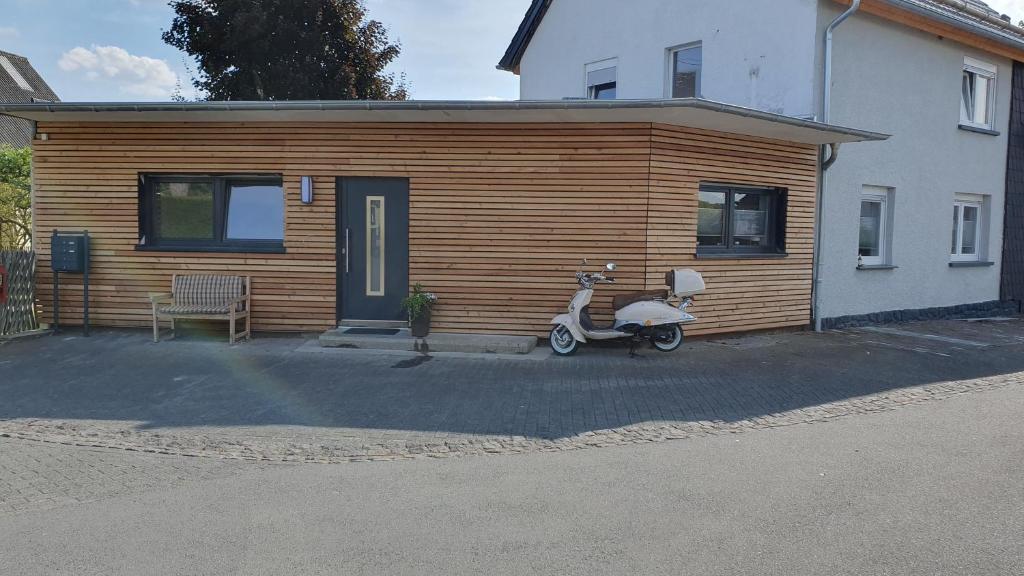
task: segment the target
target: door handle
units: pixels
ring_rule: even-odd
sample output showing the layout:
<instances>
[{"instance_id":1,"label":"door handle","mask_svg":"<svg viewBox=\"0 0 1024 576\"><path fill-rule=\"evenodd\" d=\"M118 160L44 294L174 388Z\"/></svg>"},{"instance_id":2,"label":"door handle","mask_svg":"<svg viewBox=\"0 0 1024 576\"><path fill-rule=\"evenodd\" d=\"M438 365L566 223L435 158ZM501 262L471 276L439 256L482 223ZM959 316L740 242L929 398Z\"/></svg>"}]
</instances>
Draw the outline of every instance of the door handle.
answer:
<instances>
[{"instance_id":1,"label":"door handle","mask_svg":"<svg viewBox=\"0 0 1024 576\"><path fill-rule=\"evenodd\" d=\"M350 254L349 243L350 229L346 227L345 232L345 245L344 249L345 259L345 274L349 273L349 264Z\"/></svg>"}]
</instances>

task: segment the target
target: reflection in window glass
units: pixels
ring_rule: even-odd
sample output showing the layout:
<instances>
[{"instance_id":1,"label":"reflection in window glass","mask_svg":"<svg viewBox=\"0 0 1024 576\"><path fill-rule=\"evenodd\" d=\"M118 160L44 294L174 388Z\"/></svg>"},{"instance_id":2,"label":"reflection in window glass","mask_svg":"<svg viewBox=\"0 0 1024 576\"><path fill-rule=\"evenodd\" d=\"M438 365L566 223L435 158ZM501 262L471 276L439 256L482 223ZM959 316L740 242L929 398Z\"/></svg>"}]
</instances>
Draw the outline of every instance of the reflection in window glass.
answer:
<instances>
[{"instance_id":1,"label":"reflection in window glass","mask_svg":"<svg viewBox=\"0 0 1024 576\"><path fill-rule=\"evenodd\" d=\"M861 205L859 243L859 256L864 257L880 257L881 235L882 203L878 201L866 200L862 200Z\"/></svg>"},{"instance_id":2,"label":"reflection in window glass","mask_svg":"<svg viewBox=\"0 0 1024 576\"><path fill-rule=\"evenodd\" d=\"M682 98L695 97L700 96L702 47L698 45L677 50L672 53L672 98Z\"/></svg>"},{"instance_id":3,"label":"reflection in window glass","mask_svg":"<svg viewBox=\"0 0 1024 576\"><path fill-rule=\"evenodd\" d=\"M767 244L769 199L763 194L734 193L733 208L733 246L761 246Z\"/></svg>"},{"instance_id":4,"label":"reflection in window glass","mask_svg":"<svg viewBox=\"0 0 1024 576\"><path fill-rule=\"evenodd\" d=\"M385 231L384 196L368 196L366 209L367 251L366 266L367 281L366 292L367 296L384 296L384 235Z\"/></svg>"},{"instance_id":5,"label":"reflection in window glass","mask_svg":"<svg viewBox=\"0 0 1024 576\"><path fill-rule=\"evenodd\" d=\"M699 191L698 208L698 246L725 246L724 222L726 194L722 192Z\"/></svg>"},{"instance_id":6,"label":"reflection in window glass","mask_svg":"<svg viewBox=\"0 0 1024 576\"><path fill-rule=\"evenodd\" d=\"M976 254L976 245L978 221L978 208L974 206L963 206L963 220L961 250L961 254L966 255L972 255Z\"/></svg>"},{"instance_id":7,"label":"reflection in window glass","mask_svg":"<svg viewBox=\"0 0 1024 576\"><path fill-rule=\"evenodd\" d=\"M277 185L255 182L234 182L229 185L228 196L226 237L231 240L284 240L284 198L282 188Z\"/></svg>"},{"instance_id":8,"label":"reflection in window glass","mask_svg":"<svg viewBox=\"0 0 1024 576\"><path fill-rule=\"evenodd\" d=\"M616 99L616 83L614 82L592 86L591 91L590 98L600 100L612 100Z\"/></svg>"},{"instance_id":9,"label":"reflection in window glass","mask_svg":"<svg viewBox=\"0 0 1024 576\"><path fill-rule=\"evenodd\" d=\"M214 236L214 196L213 187L210 182L159 182L155 187L155 210L156 232L159 239L178 240L212 240Z\"/></svg>"},{"instance_id":10,"label":"reflection in window glass","mask_svg":"<svg viewBox=\"0 0 1024 576\"><path fill-rule=\"evenodd\" d=\"M954 205L953 220L952 239L951 254L957 255L958 239L960 224L960 216L961 206L957 204L958 205Z\"/></svg>"}]
</instances>

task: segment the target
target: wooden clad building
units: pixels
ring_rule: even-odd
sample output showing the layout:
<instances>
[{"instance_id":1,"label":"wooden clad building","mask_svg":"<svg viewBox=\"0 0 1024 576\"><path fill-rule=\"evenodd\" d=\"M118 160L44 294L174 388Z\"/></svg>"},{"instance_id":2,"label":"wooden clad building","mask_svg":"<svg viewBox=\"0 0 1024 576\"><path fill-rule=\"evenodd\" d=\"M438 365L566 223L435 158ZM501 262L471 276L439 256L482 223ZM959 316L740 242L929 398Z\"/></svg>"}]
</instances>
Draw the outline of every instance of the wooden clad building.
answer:
<instances>
[{"instance_id":1,"label":"wooden clad building","mask_svg":"<svg viewBox=\"0 0 1024 576\"><path fill-rule=\"evenodd\" d=\"M252 322L256 331L316 331L331 328L340 320L392 320L402 317L397 303L415 282L438 294L434 331L544 335L576 289L573 276L581 260L618 263L617 285L599 287L594 308L599 312L617 292L661 287L666 269L692 266L704 275L708 288L691 309L699 320L688 333L703 334L806 325L809 319L818 153L821 144L880 139L880 135L692 99L668 101L464 103L219 103L128 105L42 104L0 107L0 112L36 121L34 148L35 248L39 253L38 294L44 322L50 320L53 298L49 258L49 231L88 229L92 237L90 316L95 325L142 326L150 322L149 293L167 291L173 273L226 273L252 276ZM61 282L62 323L80 321L82 306L79 278L68 275ZM312 182L312 202L302 202L302 179Z\"/></svg>"}]
</instances>

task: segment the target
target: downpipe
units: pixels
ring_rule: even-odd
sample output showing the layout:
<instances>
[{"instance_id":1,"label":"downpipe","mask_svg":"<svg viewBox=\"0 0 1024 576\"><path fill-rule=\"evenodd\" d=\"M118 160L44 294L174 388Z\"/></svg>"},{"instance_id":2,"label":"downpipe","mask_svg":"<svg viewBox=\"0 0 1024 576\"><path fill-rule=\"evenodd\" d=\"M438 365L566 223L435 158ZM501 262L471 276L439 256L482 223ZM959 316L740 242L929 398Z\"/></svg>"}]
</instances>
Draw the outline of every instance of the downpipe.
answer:
<instances>
[{"instance_id":1,"label":"downpipe","mask_svg":"<svg viewBox=\"0 0 1024 576\"><path fill-rule=\"evenodd\" d=\"M824 230L822 223L825 191L827 182L827 172L837 159L839 144L821 146L814 233L814 243L812 273L812 313L814 330L819 332L823 329L820 308L820 295L822 250ZM832 78L833 35L836 29L846 20L859 10L861 0L852 0L850 7L833 20L826 29L824 35L822 113L821 121L827 125L830 121L830 113Z\"/></svg>"}]
</instances>

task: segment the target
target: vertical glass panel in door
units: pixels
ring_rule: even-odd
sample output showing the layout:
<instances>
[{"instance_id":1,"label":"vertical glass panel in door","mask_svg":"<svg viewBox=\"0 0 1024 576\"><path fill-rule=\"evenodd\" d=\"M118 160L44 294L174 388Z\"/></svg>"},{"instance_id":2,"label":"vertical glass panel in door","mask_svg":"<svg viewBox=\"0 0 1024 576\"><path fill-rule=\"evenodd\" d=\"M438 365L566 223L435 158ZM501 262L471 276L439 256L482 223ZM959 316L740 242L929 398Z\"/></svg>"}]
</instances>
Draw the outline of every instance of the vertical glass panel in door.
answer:
<instances>
[{"instance_id":1,"label":"vertical glass panel in door","mask_svg":"<svg viewBox=\"0 0 1024 576\"><path fill-rule=\"evenodd\" d=\"M966 255L973 255L977 253L977 247L978 215L979 211L976 206L963 206L963 220L961 242L961 254Z\"/></svg>"},{"instance_id":2,"label":"vertical glass panel in door","mask_svg":"<svg viewBox=\"0 0 1024 576\"><path fill-rule=\"evenodd\" d=\"M769 199L765 194L735 193L733 203L733 245L737 247L753 247L764 246L768 244L768 225Z\"/></svg>"},{"instance_id":3,"label":"vertical glass panel in door","mask_svg":"<svg viewBox=\"0 0 1024 576\"><path fill-rule=\"evenodd\" d=\"M215 235L214 226L214 195L212 182L159 182L155 188L155 208L154 212L156 233L161 240L213 240Z\"/></svg>"},{"instance_id":4,"label":"vertical glass panel in door","mask_svg":"<svg viewBox=\"0 0 1024 576\"><path fill-rule=\"evenodd\" d=\"M366 201L366 248L367 252L366 259L366 296L383 296L385 283L385 196L367 196Z\"/></svg>"},{"instance_id":5,"label":"vertical glass panel in door","mask_svg":"<svg viewBox=\"0 0 1024 576\"><path fill-rule=\"evenodd\" d=\"M281 186L265 182L231 182L228 187L228 197L226 237L231 240L284 240L284 196Z\"/></svg>"},{"instance_id":6,"label":"vertical glass panel in door","mask_svg":"<svg viewBox=\"0 0 1024 576\"><path fill-rule=\"evenodd\" d=\"M859 256L868 257L876 257L880 255L881 210L882 205L881 202L865 200L861 202L859 246Z\"/></svg>"},{"instance_id":7,"label":"vertical glass panel in door","mask_svg":"<svg viewBox=\"0 0 1024 576\"><path fill-rule=\"evenodd\" d=\"M724 219L726 203L726 192L700 191L698 199L698 223L697 228L698 246L715 247L725 247L725 238Z\"/></svg>"}]
</instances>

